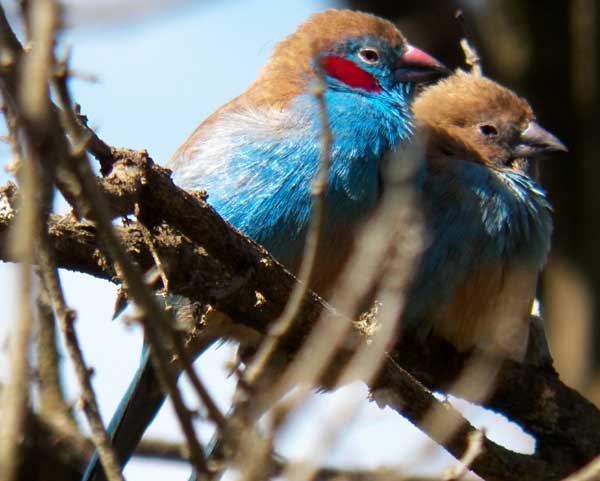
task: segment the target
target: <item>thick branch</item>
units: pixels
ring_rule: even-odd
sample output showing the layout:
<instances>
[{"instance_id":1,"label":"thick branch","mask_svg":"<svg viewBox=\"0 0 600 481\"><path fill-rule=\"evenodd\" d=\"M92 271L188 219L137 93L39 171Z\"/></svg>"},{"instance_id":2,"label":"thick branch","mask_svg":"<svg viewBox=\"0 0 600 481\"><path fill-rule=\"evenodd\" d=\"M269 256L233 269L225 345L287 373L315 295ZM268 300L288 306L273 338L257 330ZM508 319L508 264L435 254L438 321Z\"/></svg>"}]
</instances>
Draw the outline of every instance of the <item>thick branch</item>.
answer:
<instances>
[{"instance_id":1,"label":"thick branch","mask_svg":"<svg viewBox=\"0 0 600 481\"><path fill-rule=\"evenodd\" d=\"M197 195L186 193L173 184L167 171L153 164L146 154L128 151L116 151L118 158L110 176L101 181L115 211L122 215L133 210L134 203L140 203L144 223L152 227L156 248L168 271L171 293L184 295L201 304L209 303L232 318L235 323L266 334L271 322L282 312L295 280L261 248L229 226ZM600 450L600 414L588 401L562 383L551 369L506 363L500 373L496 390L484 404L507 415L536 437L538 449L533 456L517 454L486 440L481 454L473 464L473 470L486 479L552 480L560 478L591 460ZM412 375L433 389L446 389L463 369L466 359L444 344L423 346L405 339L392 354L372 389L379 401L384 400L418 425L432 405L446 411L449 418L461 415L438 401ZM100 255L94 225L68 217L51 216L49 230L61 266L113 281L115 272ZM283 352L295 353L327 304L312 293L303 303L297 324L284 339ZM145 270L153 267L153 259L136 224L131 222L117 230L131 257ZM5 248L6 233L11 221L14 190L9 188L0 193L0 258L11 261ZM460 428L444 445L454 456L461 456L468 443L468 434L474 429L458 417Z\"/></svg>"}]
</instances>

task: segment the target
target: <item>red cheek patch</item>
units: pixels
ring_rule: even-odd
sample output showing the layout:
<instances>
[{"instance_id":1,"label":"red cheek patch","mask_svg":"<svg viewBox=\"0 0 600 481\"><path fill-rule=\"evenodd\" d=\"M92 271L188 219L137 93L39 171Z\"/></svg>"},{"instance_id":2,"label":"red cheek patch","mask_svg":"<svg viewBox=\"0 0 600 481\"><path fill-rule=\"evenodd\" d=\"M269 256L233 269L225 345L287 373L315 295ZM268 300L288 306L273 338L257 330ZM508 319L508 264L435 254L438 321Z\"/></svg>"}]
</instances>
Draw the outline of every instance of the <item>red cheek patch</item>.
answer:
<instances>
[{"instance_id":1,"label":"red cheek patch","mask_svg":"<svg viewBox=\"0 0 600 481\"><path fill-rule=\"evenodd\" d=\"M380 92L382 89L376 79L370 74L359 67L353 62L344 58L336 56L328 56L323 59L322 63L328 75L336 79L353 88L360 88L372 92Z\"/></svg>"}]
</instances>

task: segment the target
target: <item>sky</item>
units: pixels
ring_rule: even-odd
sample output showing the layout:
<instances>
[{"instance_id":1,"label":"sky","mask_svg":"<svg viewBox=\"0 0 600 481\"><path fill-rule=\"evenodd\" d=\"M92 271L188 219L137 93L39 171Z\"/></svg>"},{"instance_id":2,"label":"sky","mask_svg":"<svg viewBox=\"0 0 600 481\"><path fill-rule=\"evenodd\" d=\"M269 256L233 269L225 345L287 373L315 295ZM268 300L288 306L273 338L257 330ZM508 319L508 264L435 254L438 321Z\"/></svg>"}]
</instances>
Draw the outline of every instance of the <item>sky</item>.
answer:
<instances>
[{"instance_id":1,"label":"sky","mask_svg":"<svg viewBox=\"0 0 600 481\"><path fill-rule=\"evenodd\" d=\"M163 164L200 121L222 104L243 91L254 78L276 42L291 32L313 12L336 6L335 0L289 0L284 5L278 0L175 2L175 6L159 10L166 1L152 0L152 9L144 9L144 2L130 0L126 20L120 21L110 14L119 2L70 0L82 9L60 39L59 49L72 48L72 69L99 78L95 84L75 78L71 82L72 94L101 137L111 145L148 150L154 160ZM111 319L116 290L114 285L82 275L60 271L68 302L78 313L77 329L88 364L95 369L94 384L104 419L108 421L136 368L141 348L140 330ZM370 468L384 465L425 474L435 474L454 464L454 460L409 423L394 413L364 400L349 431L325 460L329 465ZM278 451L300 460L319 444L321 428L344 401L355 396L366 400L367 389L356 383L333 393L315 395L294 424L278 441ZM224 365L231 358L233 346L225 345L206 354L195 365L220 405L226 410L233 388L233 380L227 378ZM519 429L498 417L456 399L456 404L478 425L486 425L489 436L515 450L531 452L532 440L519 434ZM128 480L186 480L190 469L183 463L150 462L134 459L124 471ZM0 263L0 340L7 338L14 316L15 266ZM174 440L183 439L168 402L146 434ZM68 398L75 402L79 393L69 361L64 361ZM5 165L9 159L8 147L0 144L0 164ZM0 378L6 375L6 357L0 352ZM209 426L198 425L204 440L210 436ZM9 177L2 169L0 181L3 185ZM57 201L57 209L65 212L65 204Z\"/></svg>"}]
</instances>

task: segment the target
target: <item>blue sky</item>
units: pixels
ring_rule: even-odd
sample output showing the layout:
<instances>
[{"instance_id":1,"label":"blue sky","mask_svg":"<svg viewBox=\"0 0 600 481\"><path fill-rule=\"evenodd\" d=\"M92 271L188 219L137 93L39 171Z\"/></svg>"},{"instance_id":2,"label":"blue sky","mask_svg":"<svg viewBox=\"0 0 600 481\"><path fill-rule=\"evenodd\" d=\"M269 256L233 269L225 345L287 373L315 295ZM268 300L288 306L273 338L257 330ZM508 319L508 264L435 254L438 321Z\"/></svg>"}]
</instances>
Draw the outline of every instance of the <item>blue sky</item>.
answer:
<instances>
[{"instance_id":1,"label":"blue sky","mask_svg":"<svg viewBox=\"0 0 600 481\"><path fill-rule=\"evenodd\" d=\"M125 22L94 23L73 27L62 35L61 48L73 47L72 67L78 72L98 76L98 84L74 79L71 84L74 96L90 119L90 123L106 141L112 145L147 149L156 161L164 162L200 121L222 104L242 91L255 77L275 43L289 33L312 12L336 5L334 0L291 0L284 3L276 0L231 1L225 2L195 2ZM135 370L140 352L141 338L138 328L110 321L116 288L108 283L72 273L61 272L69 302L79 313L77 327L88 363L96 369L94 382L104 418L108 420ZM338 446L327 459L329 463L357 467L396 466L413 468L418 453L426 452L425 458L419 458L419 472L438 473L453 461L404 419L365 401L357 420ZM281 438L279 450L297 458L309 452L318 440L319 427L336 403L351 396L366 397L366 389L358 384L332 394L315 396L294 427ZM225 346L204 356L197 365L216 398L225 406L231 394L232 382L226 378L223 366L232 354L231 346ZM128 480L186 480L189 470L184 464L134 461L125 469ZM0 264L0 340L9 332L13 316L14 265ZM464 410L472 414L475 421L490 427L490 434L506 441L515 449L531 449L530 441L514 435L514 428L488 414L477 414L475 408L462 403ZM167 405L147 434L172 439L181 439L178 425ZM69 398L75 401L78 391L69 363L65 361ZM0 353L0 377L6 373L6 360ZM1 145L0 154L3 165L8 159L8 149ZM201 433L208 438L211 429L200 425ZM0 181L4 183L8 177L1 171ZM93 11L88 11L88 18L93 18Z\"/></svg>"}]
</instances>

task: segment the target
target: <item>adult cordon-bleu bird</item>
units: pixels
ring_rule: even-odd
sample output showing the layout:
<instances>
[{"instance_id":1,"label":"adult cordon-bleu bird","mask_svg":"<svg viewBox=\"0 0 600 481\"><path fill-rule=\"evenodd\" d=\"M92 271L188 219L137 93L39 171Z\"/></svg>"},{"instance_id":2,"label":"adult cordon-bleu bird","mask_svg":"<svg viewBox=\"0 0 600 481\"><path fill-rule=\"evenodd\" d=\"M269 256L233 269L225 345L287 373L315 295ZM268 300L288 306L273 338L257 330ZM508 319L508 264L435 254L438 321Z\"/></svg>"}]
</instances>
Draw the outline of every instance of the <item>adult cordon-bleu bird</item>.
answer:
<instances>
[{"instance_id":1,"label":"adult cordon-bleu bird","mask_svg":"<svg viewBox=\"0 0 600 481\"><path fill-rule=\"evenodd\" d=\"M403 321L404 329L415 329L423 335L432 332L448 340L461 351L476 347L503 357L522 360L527 346L530 314L539 274L545 263L550 248L552 227L551 207L545 193L530 175L530 160L541 155L567 149L558 139L538 125L530 105L511 91L484 77L458 71L451 76L424 90L415 101L413 107L417 122L426 136L426 157L421 178L422 201L430 242L424 253L406 305Z\"/></svg>"},{"instance_id":2,"label":"adult cordon-bleu bird","mask_svg":"<svg viewBox=\"0 0 600 481\"><path fill-rule=\"evenodd\" d=\"M318 103L313 92L316 79L322 74L325 85L324 94L332 138L330 173L325 195L325 216L312 287L324 295L340 270L351 248L355 230L373 211L380 195L380 160L383 154L410 137L412 132L410 104L416 84L433 80L447 73L446 68L426 53L410 45L392 23L372 15L346 10L329 10L313 16L277 46L256 81L242 94L218 110L200 125L177 151L169 164L179 185L190 190L207 190L209 203L230 223L265 247L290 270L295 271L300 263L305 235L311 214L311 186L320 164L323 129ZM138 371L109 426L115 449L121 461L126 461L164 400L145 347ZM106 479L95 454L84 475L84 480Z\"/></svg>"}]
</instances>

